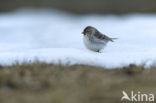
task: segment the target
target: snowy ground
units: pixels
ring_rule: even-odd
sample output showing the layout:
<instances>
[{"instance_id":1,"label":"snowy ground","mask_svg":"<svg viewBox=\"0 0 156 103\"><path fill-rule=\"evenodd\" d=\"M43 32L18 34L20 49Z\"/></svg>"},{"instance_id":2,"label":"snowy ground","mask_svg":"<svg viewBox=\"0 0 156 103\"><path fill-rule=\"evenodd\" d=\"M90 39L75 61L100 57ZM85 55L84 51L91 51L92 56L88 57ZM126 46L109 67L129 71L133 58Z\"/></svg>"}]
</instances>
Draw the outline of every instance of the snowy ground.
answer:
<instances>
[{"instance_id":1,"label":"snowy ground","mask_svg":"<svg viewBox=\"0 0 156 103\"><path fill-rule=\"evenodd\" d=\"M78 15L74 15L62 12L51 10L18 10L18 11L7 13L0 13L0 59L0 63L4 65L9 65L18 61L20 62L25 61L32 61L38 59L42 61L57 63L61 63L70 65L73 64L86 64L100 66L109 68L112 67L118 67L132 63L139 64L145 62L149 65L156 61L156 15L152 15L134 14L121 16L109 15L84 15L82 16ZM82 40L82 36L81 32L88 25L98 28L101 32L106 34L111 37L115 37L120 38L113 43L109 43L105 49L101 53L97 53L87 50L84 46Z\"/></svg>"}]
</instances>

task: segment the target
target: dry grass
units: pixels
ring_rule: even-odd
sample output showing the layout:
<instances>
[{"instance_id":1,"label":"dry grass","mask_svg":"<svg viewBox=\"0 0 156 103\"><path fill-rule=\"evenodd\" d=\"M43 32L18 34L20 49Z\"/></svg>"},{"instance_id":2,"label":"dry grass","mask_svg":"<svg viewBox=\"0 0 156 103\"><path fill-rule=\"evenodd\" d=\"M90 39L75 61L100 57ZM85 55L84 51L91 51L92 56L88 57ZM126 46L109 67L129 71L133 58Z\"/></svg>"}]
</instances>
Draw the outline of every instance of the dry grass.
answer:
<instances>
[{"instance_id":1,"label":"dry grass","mask_svg":"<svg viewBox=\"0 0 156 103\"><path fill-rule=\"evenodd\" d=\"M90 66L77 65L69 67L65 67L60 65L59 66L51 64L41 63L34 63L32 64L25 64L19 65L17 64L12 66L6 67L0 66L0 103L121 103L122 91L130 92L131 90L144 92L145 93L152 93L156 94L156 77L155 79L156 72L156 68L152 67L149 69L144 69L144 66L140 66L132 65L126 67L120 68L115 68L111 70L107 70L103 68L99 68Z\"/></svg>"}]
</instances>

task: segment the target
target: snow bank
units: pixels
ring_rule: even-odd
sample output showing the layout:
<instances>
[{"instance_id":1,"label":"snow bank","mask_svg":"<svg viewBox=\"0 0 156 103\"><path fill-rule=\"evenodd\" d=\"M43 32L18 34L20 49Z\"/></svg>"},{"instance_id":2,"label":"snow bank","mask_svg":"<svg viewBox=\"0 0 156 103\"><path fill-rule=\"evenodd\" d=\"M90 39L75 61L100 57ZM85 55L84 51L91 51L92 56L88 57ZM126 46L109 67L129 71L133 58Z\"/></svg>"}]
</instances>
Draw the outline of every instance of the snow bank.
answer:
<instances>
[{"instance_id":1,"label":"snow bank","mask_svg":"<svg viewBox=\"0 0 156 103\"><path fill-rule=\"evenodd\" d=\"M118 67L132 63L140 64L141 63L146 62L147 66L155 62L156 58L156 15L152 15L134 14L121 16L109 15L82 15L84 16L70 14L53 10L18 10L18 11L7 13L1 13L0 16L0 63L3 65L9 65L17 61L21 62L24 61L32 61L37 58L41 61L45 61L49 63L61 63L70 65L77 64L85 64L105 67L109 68L114 67ZM87 50L84 46L82 40L82 36L81 32L87 25L93 26L99 29L103 33L111 37L115 37L120 38L113 43L109 43L105 49L101 53L97 53Z\"/></svg>"}]
</instances>

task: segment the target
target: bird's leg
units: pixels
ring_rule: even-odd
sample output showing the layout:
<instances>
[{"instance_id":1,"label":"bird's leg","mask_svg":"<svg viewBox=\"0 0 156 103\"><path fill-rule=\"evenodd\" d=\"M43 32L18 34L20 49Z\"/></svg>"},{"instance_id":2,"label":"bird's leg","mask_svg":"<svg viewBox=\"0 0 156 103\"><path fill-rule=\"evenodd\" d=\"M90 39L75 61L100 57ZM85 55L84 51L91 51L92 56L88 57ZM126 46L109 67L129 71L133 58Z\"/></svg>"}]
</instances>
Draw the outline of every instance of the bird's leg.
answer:
<instances>
[{"instance_id":1,"label":"bird's leg","mask_svg":"<svg viewBox=\"0 0 156 103\"><path fill-rule=\"evenodd\" d=\"M100 53L100 50L99 50L96 52Z\"/></svg>"}]
</instances>

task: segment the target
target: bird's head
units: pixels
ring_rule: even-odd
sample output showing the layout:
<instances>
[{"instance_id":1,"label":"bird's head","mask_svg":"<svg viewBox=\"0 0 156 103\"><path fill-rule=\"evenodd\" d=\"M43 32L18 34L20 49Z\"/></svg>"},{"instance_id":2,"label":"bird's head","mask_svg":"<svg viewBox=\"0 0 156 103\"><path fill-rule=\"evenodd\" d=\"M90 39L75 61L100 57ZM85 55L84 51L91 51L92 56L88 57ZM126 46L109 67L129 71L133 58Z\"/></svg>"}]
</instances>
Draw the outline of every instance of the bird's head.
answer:
<instances>
[{"instance_id":1,"label":"bird's head","mask_svg":"<svg viewBox=\"0 0 156 103\"><path fill-rule=\"evenodd\" d=\"M88 26L83 30L82 34L86 35L90 35L94 34L97 30L96 28L89 26Z\"/></svg>"}]
</instances>

